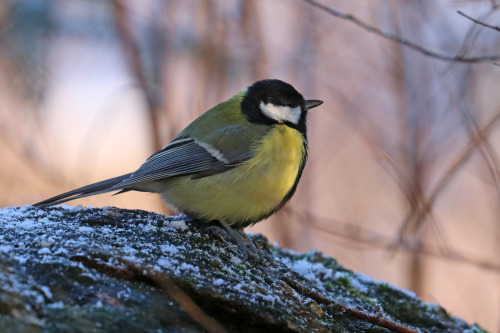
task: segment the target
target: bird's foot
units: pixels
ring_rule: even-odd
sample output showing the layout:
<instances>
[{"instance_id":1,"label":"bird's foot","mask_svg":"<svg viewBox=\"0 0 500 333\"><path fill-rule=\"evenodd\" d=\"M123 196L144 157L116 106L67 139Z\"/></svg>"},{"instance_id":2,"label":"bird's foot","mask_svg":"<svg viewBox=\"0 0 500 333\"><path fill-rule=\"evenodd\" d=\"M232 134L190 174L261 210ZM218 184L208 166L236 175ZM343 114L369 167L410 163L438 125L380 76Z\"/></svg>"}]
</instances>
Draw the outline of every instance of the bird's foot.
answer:
<instances>
[{"instance_id":1,"label":"bird's foot","mask_svg":"<svg viewBox=\"0 0 500 333\"><path fill-rule=\"evenodd\" d=\"M249 261L257 264L261 263L268 266L274 263L274 258L270 253L257 247L251 238L246 235L242 229L234 229L221 223L220 226L213 224L205 227L204 230L218 237L222 240L226 240L230 241L237 246L242 257L242 261Z\"/></svg>"},{"instance_id":2,"label":"bird's foot","mask_svg":"<svg viewBox=\"0 0 500 333\"><path fill-rule=\"evenodd\" d=\"M259 248L253 239L253 238L248 237L245 233L243 229L238 229L236 230L235 230L240 236L249 251L251 251L257 255L260 263L264 264L266 266L274 265L275 261L274 262L274 258L271 253L264 249Z\"/></svg>"}]
</instances>

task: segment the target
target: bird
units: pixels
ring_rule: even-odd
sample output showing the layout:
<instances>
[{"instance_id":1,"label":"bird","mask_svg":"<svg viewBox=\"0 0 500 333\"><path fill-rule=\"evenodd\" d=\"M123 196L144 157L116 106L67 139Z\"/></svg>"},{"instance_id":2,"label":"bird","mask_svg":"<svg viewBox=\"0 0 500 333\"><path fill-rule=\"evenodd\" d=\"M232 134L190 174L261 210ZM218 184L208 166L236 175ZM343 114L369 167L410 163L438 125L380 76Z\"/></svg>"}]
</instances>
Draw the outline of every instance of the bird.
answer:
<instances>
[{"instance_id":1,"label":"bird","mask_svg":"<svg viewBox=\"0 0 500 333\"><path fill-rule=\"evenodd\" d=\"M227 227L239 230L263 220L280 210L291 198L295 192L307 161L308 149L306 122L308 111L322 104L321 100L307 100L290 84L277 79L267 79L258 81L202 114L181 131L169 144L149 157L136 171L75 189L34 204L37 208L44 208L72 200L109 192L121 193L135 191L159 193L166 202L192 219L208 223L216 221Z\"/></svg>"}]
</instances>

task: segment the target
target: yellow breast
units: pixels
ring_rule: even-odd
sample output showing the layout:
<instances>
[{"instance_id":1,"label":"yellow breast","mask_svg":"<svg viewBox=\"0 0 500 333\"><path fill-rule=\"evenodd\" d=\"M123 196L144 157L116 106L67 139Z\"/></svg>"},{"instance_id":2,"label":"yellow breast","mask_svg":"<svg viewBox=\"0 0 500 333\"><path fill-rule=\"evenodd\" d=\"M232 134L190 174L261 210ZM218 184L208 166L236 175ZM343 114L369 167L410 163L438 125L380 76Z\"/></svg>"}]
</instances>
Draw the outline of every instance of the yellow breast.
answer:
<instances>
[{"instance_id":1,"label":"yellow breast","mask_svg":"<svg viewBox=\"0 0 500 333\"><path fill-rule=\"evenodd\" d=\"M183 212L191 213L205 220L221 220L231 225L243 225L252 223L268 216L283 200L295 184L305 152L304 137L296 130L284 125L276 125L274 129L260 142L253 147L255 156L238 167L222 173L198 179L192 179L188 177L178 177L169 181L168 188L163 194L166 200Z\"/></svg>"}]
</instances>

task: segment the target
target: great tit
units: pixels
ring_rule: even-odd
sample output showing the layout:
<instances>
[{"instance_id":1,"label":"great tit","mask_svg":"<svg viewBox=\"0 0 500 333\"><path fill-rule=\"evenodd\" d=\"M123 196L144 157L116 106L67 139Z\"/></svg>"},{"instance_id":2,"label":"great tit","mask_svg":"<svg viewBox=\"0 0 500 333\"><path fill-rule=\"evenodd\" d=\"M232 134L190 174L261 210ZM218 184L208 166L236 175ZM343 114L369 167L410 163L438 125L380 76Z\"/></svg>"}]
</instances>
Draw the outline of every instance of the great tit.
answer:
<instances>
[{"instance_id":1,"label":"great tit","mask_svg":"<svg viewBox=\"0 0 500 333\"><path fill-rule=\"evenodd\" d=\"M280 80L271 79L258 81L228 100L217 105L200 116L179 133L174 140L150 157L134 172L79 188L37 203L36 207L45 207L84 197L115 191L121 193L133 190L138 191L160 193L165 201L190 217L203 222L218 221L227 226L240 229L265 219L279 210L290 200L296 189L307 159L308 145L306 133L306 118L308 110L323 104L321 100L307 100L291 85Z\"/></svg>"}]
</instances>

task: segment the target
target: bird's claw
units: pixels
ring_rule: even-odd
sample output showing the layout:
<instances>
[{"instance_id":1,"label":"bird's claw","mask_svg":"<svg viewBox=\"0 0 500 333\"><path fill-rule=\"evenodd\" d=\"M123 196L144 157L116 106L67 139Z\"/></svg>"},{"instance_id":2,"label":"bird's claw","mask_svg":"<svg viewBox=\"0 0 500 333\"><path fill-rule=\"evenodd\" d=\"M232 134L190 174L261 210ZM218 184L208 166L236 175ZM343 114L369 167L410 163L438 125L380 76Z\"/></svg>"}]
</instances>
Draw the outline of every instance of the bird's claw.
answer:
<instances>
[{"instance_id":1,"label":"bird's claw","mask_svg":"<svg viewBox=\"0 0 500 333\"><path fill-rule=\"evenodd\" d=\"M270 267L274 262L274 258L270 253L257 247L251 238L246 235L242 229L234 229L221 223L221 226L215 225L206 226L204 230L216 236L222 240L226 240L230 241L238 247L242 261L249 261L256 264L260 263Z\"/></svg>"}]
</instances>

